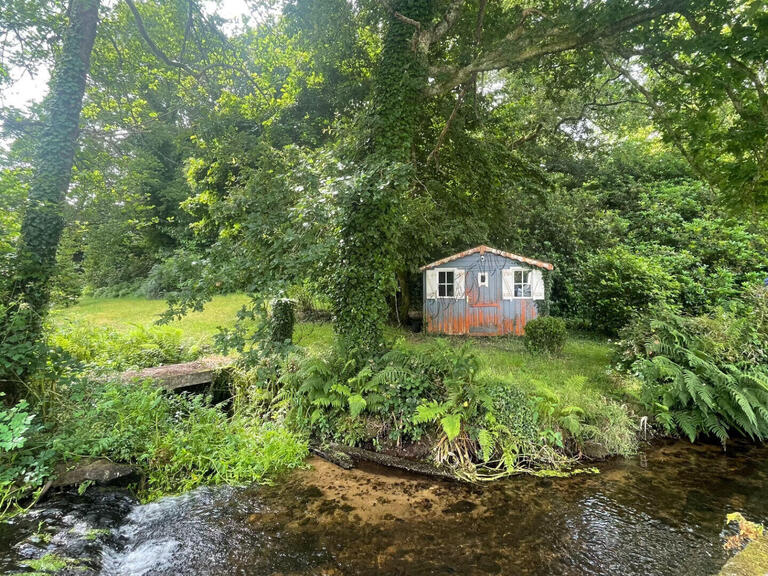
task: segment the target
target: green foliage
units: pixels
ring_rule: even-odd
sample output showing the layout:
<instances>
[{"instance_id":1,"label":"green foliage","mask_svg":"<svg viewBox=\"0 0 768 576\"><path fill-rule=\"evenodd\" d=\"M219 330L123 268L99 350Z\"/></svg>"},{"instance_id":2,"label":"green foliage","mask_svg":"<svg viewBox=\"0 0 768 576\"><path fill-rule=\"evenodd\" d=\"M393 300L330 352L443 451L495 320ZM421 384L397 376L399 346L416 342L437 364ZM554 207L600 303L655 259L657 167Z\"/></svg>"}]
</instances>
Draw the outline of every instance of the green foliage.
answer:
<instances>
[{"instance_id":1,"label":"green foliage","mask_svg":"<svg viewBox=\"0 0 768 576\"><path fill-rule=\"evenodd\" d=\"M43 343L29 338L26 328L30 323L41 321L36 316L36 312L27 304L17 300L13 301L0 302L0 349L0 385L15 393L23 382L24 375L36 369L45 357L45 347Z\"/></svg>"},{"instance_id":2,"label":"green foliage","mask_svg":"<svg viewBox=\"0 0 768 576\"><path fill-rule=\"evenodd\" d=\"M180 329L167 326L152 326L136 325L128 332L123 334L106 327L95 327L83 321L74 321L57 327L49 336L49 345L78 361L101 369L122 370L129 368L139 368L183 362L196 358L202 352L199 348L187 346L182 343L182 333Z\"/></svg>"},{"instance_id":3,"label":"green foliage","mask_svg":"<svg viewBox=\"0 0 768 576\"><path fill-rule=\"evenodd\" d=\"M594 253L583 264L578 280L580 284L581 304L583 314L590 319L593 328L614 335L637 314L642 314L654 303L663 302L677 291L677 285L669 276L657 260L635 254L626 248L620 246Z\"/></svg>"},{"instance_id":4,"label":"green foliage","mask_svg":"<svg viewBox=\"0 0 768 576\"><path fill-rule=\"evenodd\" d=\"M52 454L49 449L42 449L30 441L40 432L41 427L26 400L21 400L15 406L7 407L3 401L3 394L0 392L0 517L20 510L19 501L26 497L30 497L39 492L50 473Z\"/></svg>"},{"instance_id":5,"label":"green foliage","mask_svg":"<svg viewBox=\"0 0 768 576\"><path fill-rule=\"evenodd\" d=\"M647 318L639 320L625 330L621 344L623 362L639 374L643 382L643 400L667 433L679 432L693 441L700 435L714 436L724 444L733 432L759 440L768 438L768 372L765 368L768 334L764 320L767 307L765 288L755 289L743 302L735 302L726 310L721 310L715 317L683 317L667 310L657 310Z\"/></svg>"},{"instance_id":6,"label":"green foliage","mask_svg":"<svg viewBox=\"0 0 768 576\"><path fill-rule=\"evenodd\" d=\"M80 225L76 224L68 227L64 230L57 253L55 274L51 288L51 300L55 305L68 306L77 302L81 295L84 287L84 281L81 264L82 256L82 249L84 238L83 230Z\"/></svg>"},{"instance_id":7,"label":"green foliage","mask_svg":"<svg viewBox=\"0 0 768 576\"><path fill-rule=\"evenodd\" d=\"M554 354L560 353L565 345L567 337L566 325L564 320L550 316L543 316L534 319L528 322L525 327L525 342L528 349L534 352L542 352Z\"/></svg>"},{"instance_id":8,"label":"green foliage","mask_svg":"<svg viewBox=\"0 0 768 576\"><path fill-rule=\"evenodd\" d=\"M272 343L278 345L289 344L292 342L295 319L294 308L295 310L295 302L287 298L277 298L270 301L271 309L271 313L269 318L270 330L269 338Z\"/></svg>"},{"instance_id":9,"label":"green foliage","mask_svg":"<svg viewBox=\"0 0 768 576\"><path fill-rule=\"evenodd\" d=\"M83 456L104 457L137 465L148 476L148 485L143 497L152 498L165 494L189 490L202 484L245 484L264 481L277 472L298 465L306 453L306 445L302 439L276 424L236 414L230 416L220 407L211 405L205 396L168 395L151 382L128 385L118 382L96 383L84 380L73 384L70 411L57 414L57 429L61 432L53 437L51 445L58 454L71 458Z\"/></svg>"}]
</instances>

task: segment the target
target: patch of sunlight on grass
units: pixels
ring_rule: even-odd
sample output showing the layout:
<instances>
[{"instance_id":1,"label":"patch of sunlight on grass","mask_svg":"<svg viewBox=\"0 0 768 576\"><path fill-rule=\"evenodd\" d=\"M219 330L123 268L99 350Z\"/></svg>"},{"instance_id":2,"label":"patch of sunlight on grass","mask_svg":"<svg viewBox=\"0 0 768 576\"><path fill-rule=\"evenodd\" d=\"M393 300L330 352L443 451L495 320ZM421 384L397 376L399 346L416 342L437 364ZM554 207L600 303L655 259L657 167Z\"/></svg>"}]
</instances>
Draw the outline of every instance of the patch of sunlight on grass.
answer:
<instances>
[{"instance_id":1,"label":"patch of sunlight on grass","mask_svg":"<svg viewBox=\"0 0 768 576\"><path fill-rule=\"evenodd\" d=\"M83 321L99 326L105 326L121 332L127 332L135 325L151 326L166 308L166 302L162 300L149 300L141 298L121 298L105 299L83 298L79 303L68 308L58 309L51 314L51 321L54 327L70 321ZM234 325L237 313L249 300L249 296L242 294L215 296L212 301L207 303L203 311L190 313L181 319L173 321L168 325L181 329L186 340L212 342L212 337L220 327L228 328Z\"/></svg>"}]
</instances>

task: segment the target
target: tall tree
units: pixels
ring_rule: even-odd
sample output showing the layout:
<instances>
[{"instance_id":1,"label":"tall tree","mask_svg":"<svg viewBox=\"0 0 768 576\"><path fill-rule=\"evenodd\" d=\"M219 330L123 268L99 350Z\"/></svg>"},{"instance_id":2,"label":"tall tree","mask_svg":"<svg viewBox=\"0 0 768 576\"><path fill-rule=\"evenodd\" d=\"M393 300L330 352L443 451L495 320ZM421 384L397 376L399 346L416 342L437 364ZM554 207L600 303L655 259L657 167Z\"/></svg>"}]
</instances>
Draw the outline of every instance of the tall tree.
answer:
<instances>
[{"instance_id":1,"label":"tall tree","mask_svg":"<svg viewBox=\"0 0 768 576\"><path fill-rule=\"evenodd\" d=\"M100 0L72 0L69 11L69 19L64 33L60 54L53 73L45 124L38 147L36 163L30 186L10 295L12 306L5 310L1 325L3 350L10 350L15 358L0 358L4 368L14 367L15 376L22 380L35 364L36 343L39 338L50 295L49 284L55 268L56 252L63 227L62 207L70 181L77 141L80 117L92 50L96 35Z\"/></svg>"}]
</instances>

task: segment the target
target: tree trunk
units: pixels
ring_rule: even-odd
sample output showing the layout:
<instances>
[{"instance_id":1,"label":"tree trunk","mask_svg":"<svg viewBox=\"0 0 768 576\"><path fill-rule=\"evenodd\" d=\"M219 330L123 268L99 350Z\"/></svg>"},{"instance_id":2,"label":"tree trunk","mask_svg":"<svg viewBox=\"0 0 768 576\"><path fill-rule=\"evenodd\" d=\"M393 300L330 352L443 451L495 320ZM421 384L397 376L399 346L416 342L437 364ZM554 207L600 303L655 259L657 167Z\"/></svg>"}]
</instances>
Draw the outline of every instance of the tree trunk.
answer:
<instances>
[{"instance_id":1,"label":"tree trunk","mask_svg":"<svg viewBox=\"0 0 768 576\"><path fill-rule=\"evenodd\" d=\"M22 225L15 272L11 282L11 304L3 315L0 327L0 371L10 372L16 383L23 382L37 364L43 319L47 311L50 294L50 282L55 271L56 253L64 224L63 206L71 177L71 173L77 142L80 116L92 50L97 29L99 0L71 0L69 21L64 34L61 53L55 66L48 99L47 116L37 152L37 157Z\"/></svg>"},{"instance_id":2,"label":"tree trunk","mask_svg":"<svg viewBox=\"0 0 768 576\"><path fill-rule=\"evenodd\" d=\"M427 84L427 68L422 56L412 49L413 26L395 17L396 13L420 22L429 22L432 2L428 0L395 0L387 4L391 11L376 72L372 111L368 119L365 148L369 155L361 161L357 185L340 199L342 219L339 260L335 269L333 298L336 330L344 347L363 359L381 350L383 330L388 314L387 296L393 296L396 290L397 238L401 209L413 179L412 156L417 129L424 103L424 88Z\"/></svg>"}]
</instances>

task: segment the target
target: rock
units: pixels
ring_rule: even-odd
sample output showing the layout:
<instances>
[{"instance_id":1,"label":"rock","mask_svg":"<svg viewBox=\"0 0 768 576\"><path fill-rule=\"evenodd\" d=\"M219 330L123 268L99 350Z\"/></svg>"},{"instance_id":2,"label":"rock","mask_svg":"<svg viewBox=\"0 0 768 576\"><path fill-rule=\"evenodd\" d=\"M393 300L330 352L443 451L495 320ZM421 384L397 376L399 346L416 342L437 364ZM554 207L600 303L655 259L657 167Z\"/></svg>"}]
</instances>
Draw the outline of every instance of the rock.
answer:
<instances>
[{"instance_id":1,"label":"rock","mask_svg":"<svg viewBox=\"0 0 768 576\"><path fill-rule=\"evenodd\" d=\"M75 462L63 463L57 466L56 473L56 478L52 485L56 487L79 485L86 481L91 481L100 484L109 484L114 483L118 480L124 480L138 476L138 471L134 467L126 464L115 463L105 459L85 459Z\"/></svg>"},{"instance_id":2,"label":"rock","mask_svg":"<svg viewBox=\"0 0 768 576\"><path fill-rule=\"evenodd\" d=\"M601 445L595 442L587 440L589 441L584 442L582 449L582 454L587 458L591 460L603 460L611 456L611 453Z\"/></svg>"},{"instance_id":3,"label":"rock","mask_svg":"<svg viewBox=\"0 0 768 576\"><path fill-rule=\"evenodd\" d=\"M718 574L718 576L768 576L768 536L762 536L750 542L739 552L727 562Z\"/></svg>"},{"instance_id":4,"label":"rock","mask_svg":"<svg viewBox=\"0 0 768 576\"><path fill-rule=\"evenodd\" d=\"M122 373L122 380L126 382L149 379L156 380L161 387L167 390L173 390L206 384L212 384L222 371L229 369L232 363L231 359L221 356L211 356L196 361L178 364L159 366L136 371L132 370Z\"/></svg>"}]
</instances>

